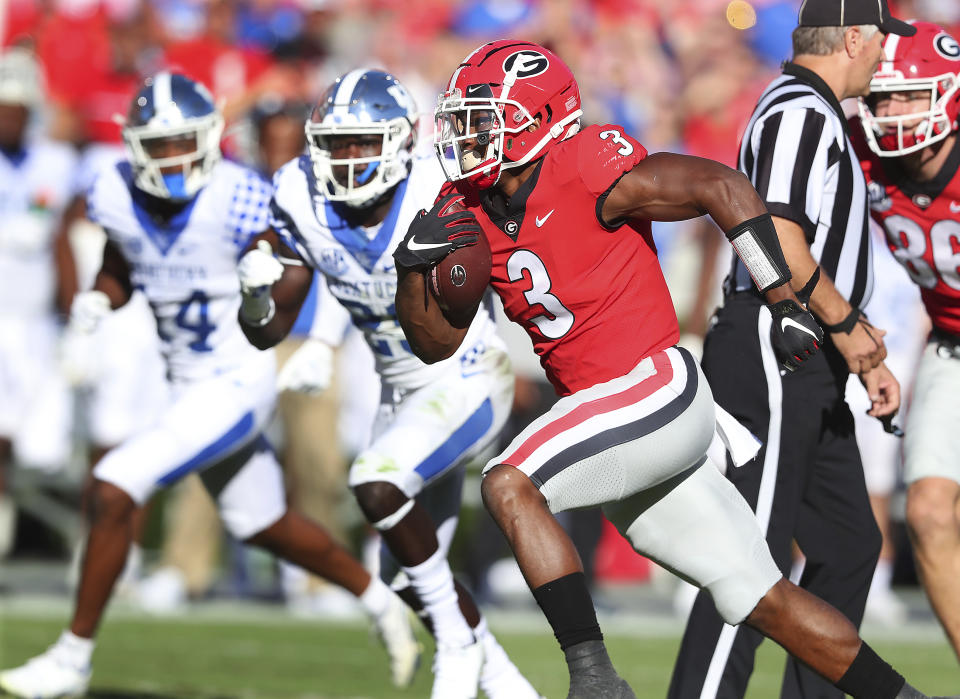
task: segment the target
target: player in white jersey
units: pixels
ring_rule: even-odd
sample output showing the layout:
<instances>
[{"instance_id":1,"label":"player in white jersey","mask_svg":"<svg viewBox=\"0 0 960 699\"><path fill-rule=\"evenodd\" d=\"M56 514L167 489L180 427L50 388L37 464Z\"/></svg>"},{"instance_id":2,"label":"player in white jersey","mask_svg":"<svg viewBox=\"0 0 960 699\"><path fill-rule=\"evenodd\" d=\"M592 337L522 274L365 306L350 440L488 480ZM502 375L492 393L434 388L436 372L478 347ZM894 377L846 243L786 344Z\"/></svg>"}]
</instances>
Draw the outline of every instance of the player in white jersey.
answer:
<instances>
[{"instance_id":1,"label":"player in white jersey","mask_svg":"<svg viewBox=\"0 0 960 699\"><path fill-rule=\"evenodd\" d=\"M130 301L102 321L91 341L73 345L68 335L61 349L61 361L69 379L81 389L84 434L89 441L90 462L95 463L111 448L120 443L129 435L154 420L165 402L167 392L152 312L142 292L135 292ZM91 289L102 258L106 236L103 230L86 218L86 196L101 171L114 168L125 156L123 144L96 143L85 148L81 155L73 188L74 195L61 224L62 233L69 236L76 276L76 288L80 291ZM79 351L79 356L70 356L73 349ZM88 354L84 354L84 349L94 349Z\"/></svg>"},{"instance_id":2,"label":"player in white jersey","mask_svg":"<svg viewBox=\"0 0 960 699\"><path fill-rule=\"evenodd\" d=\"M306 125L309 153L284 165L275 175L271 228L241 260L240 269L244 298L240 319L247 336L259 347L274 346L288 331L310 285L311 268L322 271L331 292L348 311L372 350L382 385L380 409L371 444L361 452L351 467L349 482L367 519L382 534L381 574L421 615L437 640L432 696L436 699L475 698L479 684L488 697L518 699L538 696L492 636L468 592L454 581L447 558L459 511L466 463L490 446L506 420L512 403L513 381L508 357L488 312L478 312L461 350L442 362L427 366L412 354L397 319L394 304L397 279L392 254L419 209L431 207L444 177L435 159L415 159L416 110L408 91L392 76L379 70L354 70L337 79L318 103ZM302 349L320 366L332 351L316 341ZM279 247L280 263L268 241Z\"/></svg>"},{"instance_id":3,"label":"player in white jersey","mask_svg":"<svg viewBox=\"0 0 960 699\"><path fill-rule=\"evenodd\" d=\"M6 472L14 455L20 463L51 468L62 465L69 455L69 398L67 388L56 370L57 308L65 312L69 304L69 293L60 291L56 262L58 246L64 243L56 236L57 224L69 198L76 157L70 145L28 137L31 116L37 112L42 99L39 71L31 56L23 50L11 49L0 55L0 558L4 557L12 545L15 516L12 500L6 493Z\"/></svg>"},{"instance_id":4,"label":"player in white jersey","mask_svg":"<svg viewBox=\"0 0 960 699\"><path fill-rule=\"evenodd\" d=\"M252 234L265 226L271 189L254 172L220 159L221 116L204 87L178 74L162 73L149 80L134 98L124 132L131 159L100 174L88 197L88 216L106 230L109 238L94 289L74 297L70 322L74 329L94 329L98 321L129 300L134 288L142 289L154 313L171 391L171 401L158 420L106 454L94 469L90 528L71 626L49 650L18 668L0 673L0 688L22 697L48 697L82 694L88 685L95 632L130 547L132 514L156 490L197 471L219 508L226 527L240 540L260 546L356 593L388 648L399 681L409 681L418 650L403 603L320 527L286 508L281 469L262 434L275 400L274 354L255 351L245 340L236 319L241 297L235 262Z\"/></svg>"}]
</instances>

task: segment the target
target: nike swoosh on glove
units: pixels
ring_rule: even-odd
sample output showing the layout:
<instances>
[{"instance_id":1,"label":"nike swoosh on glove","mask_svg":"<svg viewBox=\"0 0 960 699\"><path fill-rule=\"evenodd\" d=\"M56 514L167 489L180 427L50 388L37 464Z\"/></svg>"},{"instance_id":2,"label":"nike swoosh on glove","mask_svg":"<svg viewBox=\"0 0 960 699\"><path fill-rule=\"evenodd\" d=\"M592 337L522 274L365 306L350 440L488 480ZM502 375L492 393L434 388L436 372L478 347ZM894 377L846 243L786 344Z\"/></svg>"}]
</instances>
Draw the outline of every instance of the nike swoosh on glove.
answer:
<instances>
[{"instance_id":1,"label":"nike swoosh on glove","mask_svg":"<svg viewBox=\"0 0 960 699\"><path fill-rule=\"evenodd\" d=\"M815 356L822 346L823 332L811 314L795 301L787 299L768 306L772 317L771 341L779 362L789 371L794 371L803 363Z\"/></svg>"},{"instance_id":2,"label":"nike swoosh on glove","mask_svg":"<svg viewBox=\"0 0 960 699\"><path fill-rule=\"evenodd\" d=\"M416 270L422 270L432 267L454 250L463 247L475 244L482 232L474 212L464 209L459 203L463 197L454 191L438 200L430 211L421 210L411 223L406 235L393 254L396 266Z\"/></svg>"}]
</instances>

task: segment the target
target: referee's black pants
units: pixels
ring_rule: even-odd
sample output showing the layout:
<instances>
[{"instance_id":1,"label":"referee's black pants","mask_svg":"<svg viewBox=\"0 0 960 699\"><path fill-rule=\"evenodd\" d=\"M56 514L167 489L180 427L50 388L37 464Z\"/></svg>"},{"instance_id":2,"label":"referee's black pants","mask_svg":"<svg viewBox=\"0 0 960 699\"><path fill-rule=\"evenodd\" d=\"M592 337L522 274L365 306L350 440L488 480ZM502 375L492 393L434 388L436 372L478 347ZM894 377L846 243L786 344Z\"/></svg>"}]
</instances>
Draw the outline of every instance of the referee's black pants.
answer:
<instances>
[{"instance_id":1,"label":"referee's black pants","mask_svg":"<svg viewBox=\"0 0 960 699\"><path fill-rule=\"evenodd\" d=\"M779 569L788 577L792 564L791 543L794 538L807 559L799 585L835 606L859 627L882 539L871 511L851 415L843 397L847 378L846 362L831 344L795 373L782 372L774 357L769 337L770 317L758 296L744 291L728 297L706 339L702 365L717 402L753 432L764 444L756 458L739 468L727 465L727 476L754 509ZM743 698L753 669L755 649L764 637L745 625L734 627L723 624L707 591L700 591L688 621L671 682L668 699ZM785 670L781 695L784 699L842 697L842 692L789 656Z\"/></svg>"}]
</instances>

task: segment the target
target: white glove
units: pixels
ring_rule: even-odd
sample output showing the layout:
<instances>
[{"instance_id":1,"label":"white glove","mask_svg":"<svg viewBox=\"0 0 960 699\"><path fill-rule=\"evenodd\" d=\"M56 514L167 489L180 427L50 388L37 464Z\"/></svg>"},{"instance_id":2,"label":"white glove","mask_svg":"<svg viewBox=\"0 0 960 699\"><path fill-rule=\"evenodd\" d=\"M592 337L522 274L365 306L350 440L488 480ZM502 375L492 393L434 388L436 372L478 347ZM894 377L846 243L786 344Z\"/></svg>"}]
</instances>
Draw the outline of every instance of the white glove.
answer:
<instances>
[{"instance_id":1,"label":"white glove","mask_svg":"<svg viewBox=\"0 0 960 699\"><path fill-rule=\"evenodd\" d=\"M324 342L312 339L307 341L294 353L290 356L279 373L277 381L278 391L289 390L317 396L328 388L331 380L333 367L333 349Z\"/></svg>"},{"instance_id":2,"label":"white glove","mask_svg":"<svg viewBox=\"0 0 960 699\"><path fill-rule=\"evenodd\" d=\"M69 322L60 340L58 351L58 358L61 371L69 383L74 386L87 385L96 381L102 368L100 344L96 331L102 319L111 312L110 301L105 293L98 291L88 291L76 294L71 306Z\"/></svg>"},{"instance_id":3,"label":"white glove","mask_svg":"<svg viewBox=\"0 0 960 699\"><path fill-rule=\"evenodd\" d=\"M271 286L282 277L284 267L273 254L272 246L265 240L259 240L256 248L246 253L241 259L238 265L238 272L242 295L240 314L243 321L252 326L261 326L266 324L273 318L275 307L271 294Z\"/></svg>"},{"instance_id":4,"label":"white glove","mask_svg":"<svg viewBox=\"0 0 960 699\"><path fill-rule=\"evenodd\" d=\"M74 296L71 306L69 321L69 329L79 332L89 334L94 332L102 319L112 311L108 295L101 291L92 290L78 293Z\"/></svg>"}]
</instances>

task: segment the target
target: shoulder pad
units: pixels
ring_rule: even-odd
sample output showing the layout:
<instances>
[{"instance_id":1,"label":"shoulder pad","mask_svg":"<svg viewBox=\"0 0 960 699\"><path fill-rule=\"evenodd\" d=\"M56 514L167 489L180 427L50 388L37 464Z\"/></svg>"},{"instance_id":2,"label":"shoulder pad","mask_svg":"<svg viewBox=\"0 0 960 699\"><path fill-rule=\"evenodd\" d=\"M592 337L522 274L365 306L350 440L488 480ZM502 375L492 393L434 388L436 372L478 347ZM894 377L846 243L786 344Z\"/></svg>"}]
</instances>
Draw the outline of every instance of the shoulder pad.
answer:
<instances>
[{"instance_id":1,"label":"shoulder pad","mask_svg":"<svg viewBox=\"0 0 960 699\"><path fill-rule=\"evenodd\" d=\"M601 126L590 126L571 140L571 146L575 145L577 168L582 180L589 190L597 195L602 194L619 178L647 156L647 150L637 141L626 133L622 127L610 124Z\"/></svg>"}]
</instances>

